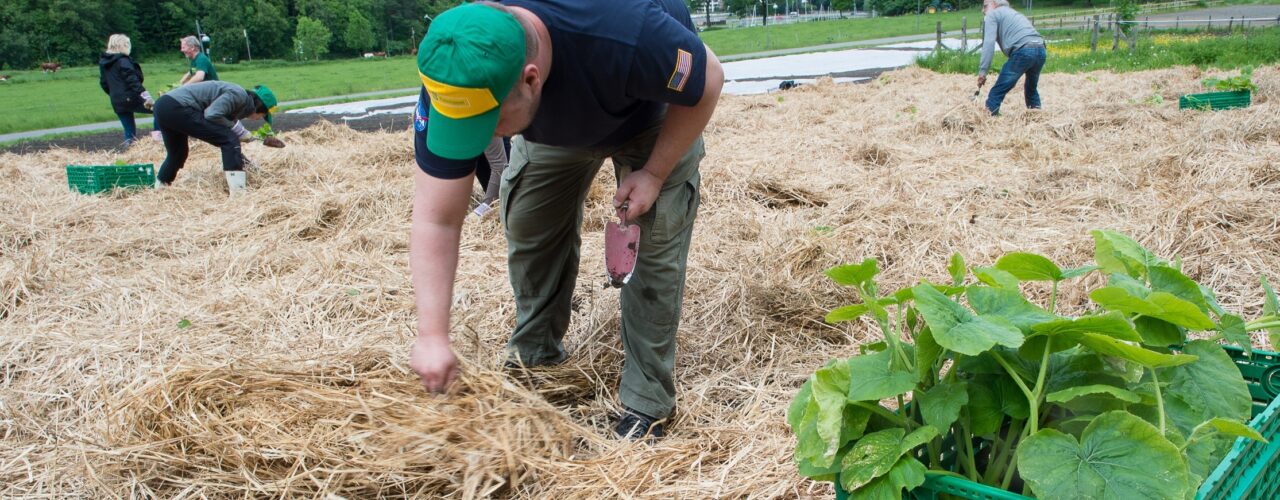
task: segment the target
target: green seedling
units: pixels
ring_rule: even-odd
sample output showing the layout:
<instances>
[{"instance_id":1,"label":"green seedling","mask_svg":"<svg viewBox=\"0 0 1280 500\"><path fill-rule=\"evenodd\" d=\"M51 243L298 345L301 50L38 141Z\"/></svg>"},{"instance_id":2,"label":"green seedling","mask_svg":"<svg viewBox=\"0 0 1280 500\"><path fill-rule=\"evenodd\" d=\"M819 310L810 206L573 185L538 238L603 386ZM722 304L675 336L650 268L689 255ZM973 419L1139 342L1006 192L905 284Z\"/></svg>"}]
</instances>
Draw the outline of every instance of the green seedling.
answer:
<instances>
[{"instance_id":1,"label":"green seedling","mask_svg":"<svg viewBox=\"0 0 1280 500\"><path fill-rule=\"evenodd\" d=\"M265 139L269 137L273 137L276 135L272 128L270 124L264 122L261 127L260 127L252 133L256 138L260 139Z\"/></svg>"},{"instance_id":2,"label":"green seedling","mask_svg":"<svg viewBox=\"0 0 1280 500\"><path fill-rule=\"evenodd\" d=\"M1250 331L1280 332L1280 304L1264 280L1268 301L1262 317L1249 322L1222 309L1212 291L1182 273L1181 261L1165 262L1124 234L1094 230L1094 263L1065 269L1042 255L1020 252L1006 254L990 266L968 266L958 253L950 259L946 284L926 282L886 294L878 290L876 258L827 270L831 280L852 290L856 303L832 310L825 318L830 324L866 319L883 338L854 357L829 361L805 381L787 411L787 421L798 439L794 457L802 476L838 482L854 498L898 498L933 475L959 475L973 481L1008 490L1016 475L1027 486L1023 492L1042 499L1097 498L1189 498L1240 436L1262 441L1262 436L1246 425L1252 402L1247 383L1219 341L1248 347ZM1061 287L1087 292L1093 304L1081 316L1064 315L1058 308ZM1080 279L1093 273L1103 279ZM1024 294L1033 289L1049 293Z\"/></svg>"},{"instance_id":3,"label":"green seedling","mask_svg":"<svg viewBox=\"0 0 1280 500\"><path fill-rule=\"evenodd\" d=\"M183 318L176 324L179 329L187 329L192 326L192 322L189 319Z\"/></svg>"},{"instance_id":4,"label":"green seedling","mask_svg":"<svg viewBox=\"0 0 1280 500\"><path fill-rule=\"evenodd\" d=\"M1253 83L1251 79L1253 67L1247 67L1242 70L1240 75L1234 77L1222 79L1210 78L1203 81L1204 86L1209 89L1224 92L1246 91L1257 92L1257 86Z\"/></svg>"}]
</instances>

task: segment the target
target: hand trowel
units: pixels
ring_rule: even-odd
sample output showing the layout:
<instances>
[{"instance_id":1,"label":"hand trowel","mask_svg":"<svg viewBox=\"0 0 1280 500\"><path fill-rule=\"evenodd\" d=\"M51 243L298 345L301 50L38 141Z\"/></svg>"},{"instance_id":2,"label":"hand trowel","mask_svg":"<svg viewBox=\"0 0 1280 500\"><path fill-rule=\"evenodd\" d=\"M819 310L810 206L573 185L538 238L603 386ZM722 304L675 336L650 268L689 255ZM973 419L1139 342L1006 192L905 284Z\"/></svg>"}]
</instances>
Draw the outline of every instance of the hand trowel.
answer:
<instances>
[{"instance_id":1,"label":"hand trowel","mask_svg":"<svg viewBox=\"0 0 1280 500\"><path fill-rule=\"evenodd\" d=\"M619 288L628 283L635 269L640 239L640 226L636 224L629 224L625 218L629 204L625 203L618 210L619 220L607 222L605 229L605 264L610 286Z\"/></svg>"}]
</instances>

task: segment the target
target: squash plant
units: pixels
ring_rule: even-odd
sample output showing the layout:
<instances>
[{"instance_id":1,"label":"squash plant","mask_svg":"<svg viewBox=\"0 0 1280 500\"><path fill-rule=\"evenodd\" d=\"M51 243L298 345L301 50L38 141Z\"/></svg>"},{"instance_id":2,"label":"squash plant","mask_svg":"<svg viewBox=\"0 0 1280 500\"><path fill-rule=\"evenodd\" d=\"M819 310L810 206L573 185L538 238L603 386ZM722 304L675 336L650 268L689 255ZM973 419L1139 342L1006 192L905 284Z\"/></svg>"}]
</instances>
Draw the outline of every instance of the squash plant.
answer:
<instances>
[{"instance_id":1,"label":"squash plant","mask_svg":"<svg viewBox=\"0 0 1280 500\"><path fill-rule=\"evenodd\" d=\"M1249 322L1222 309L1212 291L1182 274L1180 262L1164 262L1127 236L1111 231L1094 231L1095 264L1064 270L1043 255L1008 253L991 266L969 268L958 254L950 259L948 284L923 283L885 295L876 286L876 259L828 269L827 276L857 293L858 303L830 311L825 319L834 323L870 317L885 339L863 347L860 355L829 362L809 377L790 404L787 420L798 439L794 457L801 475L820 480L836 480L854 498L896 499L924 482L928 474L957 474L981 483L1045 498L1189 498L1238 436L1262 440L1247 424L1252 402L1244 379L1218 341L1250 348L1249 332L1269 328L1274 343L1280 339L1279 304L1267 281L1265 316ZM1080 316L1061 315L1056 308L1059 287L1091 273L1103 273L1106 284L1089 292L1093 308ZM1047 282L1048 300L1038 305L1021 292L1023 282Z\"/></svg>"}]
</instances>

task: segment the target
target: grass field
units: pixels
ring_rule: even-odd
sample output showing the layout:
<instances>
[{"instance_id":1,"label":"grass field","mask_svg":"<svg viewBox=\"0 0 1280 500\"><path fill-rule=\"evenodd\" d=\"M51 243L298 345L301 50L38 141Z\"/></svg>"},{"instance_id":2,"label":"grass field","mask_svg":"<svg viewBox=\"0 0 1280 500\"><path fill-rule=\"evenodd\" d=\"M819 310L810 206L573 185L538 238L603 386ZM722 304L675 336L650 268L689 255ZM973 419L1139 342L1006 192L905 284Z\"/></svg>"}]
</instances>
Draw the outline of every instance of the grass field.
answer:
<instances>
[{"instance_id":1,"label":"grass field","mask_svg":"<svg viewBox=\"0 0 1280 500\"><path fill-rule=\"evenodd\" d=\"M969 29L976 33L981 27L982 12L980 8L976 7L955 12L912 16L849 19L773 25L767 27L756 27L705 31L700 36L717 55L723 56L761 51L793 48L936 32L936 22L943 22L943 31L960 30L963 18L967 18ZM1079 7L1050 6L1035 8L1035 14L1040 15L1058 12L1080 11Z\"/></svg>"},{"instance_id":2,"label":"grass field","mask_svg":"<svg viewBox=\"0 0 1280 500\"><path fill-rule=\"evenodd\" d=\"M1203 68L1233 69L1280 62L1280 28L1273 27L1229 34L1188 31L1174 32L1160 32L1149 36L1145 32L1141 34L1135 52L1131 55L1124 41L1120 42L1118 50L1111 50L1112 41L1110 37L1099 41L1099 51L1090 52L1090 33L1053 34L1044 71L1051 72L1082 72L1100 70L1124 72L1163 68L1185 65ZM922 67L944 73L976 73L981 58L977 52L941 51L920 59L917 64ZM998 50L993 61L991 73L996 75L1006 59Z\"/></svg>"},{"instance_id":3,"label":"grass field","mask_svg":"<svg viewBox=\"0 0 1280 500\"><path fill-rule=\"evenodd\" d=\"M418 84L412 55L387 59L354 59L305 64L270 61L217 66L220 79L246 86L265 83L283 101L332 96L371 91L413 87ZM98 68L93 66L66 69L55 74L46 74L38 71L12 72L12 80L0 84L0 108L6 111L0 115L0 133L6 133L116 120L107 96L98 85ZM143 62L147 88L154 94L179 79L187 66L178 56L169 62ZM143 117L138 120L140 127L148 127L151 121Z\"/></svg>"}]
</instances>

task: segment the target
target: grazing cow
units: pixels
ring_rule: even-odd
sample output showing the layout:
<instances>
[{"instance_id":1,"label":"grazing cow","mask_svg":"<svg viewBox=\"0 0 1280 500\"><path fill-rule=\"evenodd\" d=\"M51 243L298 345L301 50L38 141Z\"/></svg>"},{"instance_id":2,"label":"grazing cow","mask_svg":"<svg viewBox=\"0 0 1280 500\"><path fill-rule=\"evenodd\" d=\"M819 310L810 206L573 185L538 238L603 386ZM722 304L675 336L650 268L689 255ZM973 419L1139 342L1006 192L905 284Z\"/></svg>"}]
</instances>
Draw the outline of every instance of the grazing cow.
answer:
<instances>
[{"instance_id":1,"label":"grazing cow","mask_svg":"<svg viewBox=\"0 0 1280 500\"><path fill-rule=\"evenodd\" d=\"M381 57L386 58L388 53L384 52L374 52L372 53L374 57Z\"/></svg>"},{"instance_id":2,"label":"grazing cow","mask_svg":"<svg viewBox=\"0 0 1280 500\"><path fill-rule=\"evenodd\" d=\"M42 71L46 73L51 72L57 72L61 67L59 63L53 62L45 62L40 65Z\"/></svg>"},{"instance_id":3,"label":"grazing cow","mask_svg":"<svg viewBox=\"0 0 1280 500\"><path fill-rule=\"evenodd\" d=\"M11 77L11 75L0 75L0 81L8 81Z\"/></svg>"}]
</instances>

